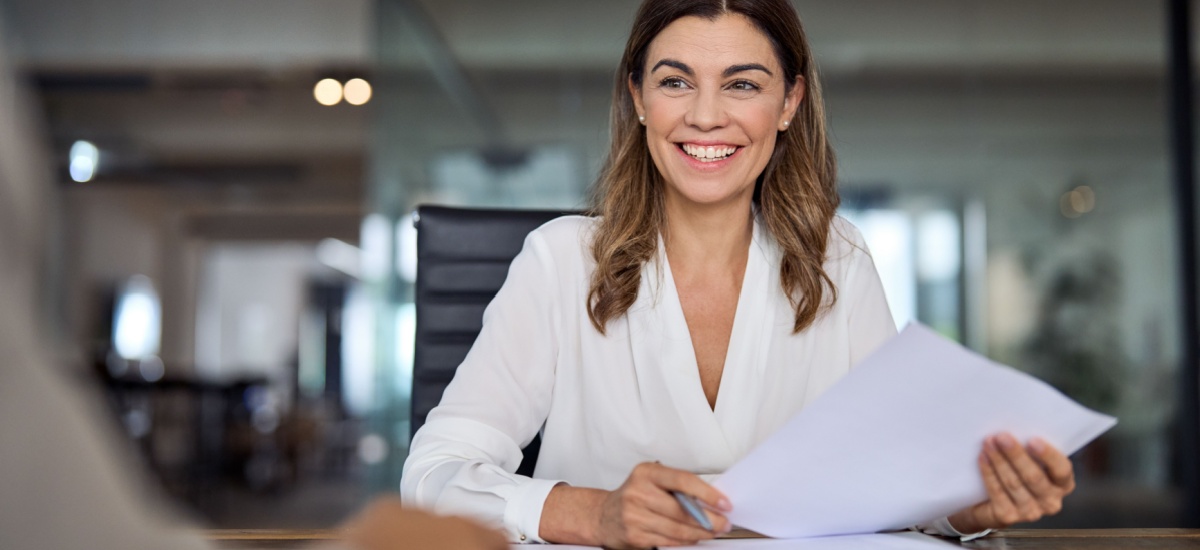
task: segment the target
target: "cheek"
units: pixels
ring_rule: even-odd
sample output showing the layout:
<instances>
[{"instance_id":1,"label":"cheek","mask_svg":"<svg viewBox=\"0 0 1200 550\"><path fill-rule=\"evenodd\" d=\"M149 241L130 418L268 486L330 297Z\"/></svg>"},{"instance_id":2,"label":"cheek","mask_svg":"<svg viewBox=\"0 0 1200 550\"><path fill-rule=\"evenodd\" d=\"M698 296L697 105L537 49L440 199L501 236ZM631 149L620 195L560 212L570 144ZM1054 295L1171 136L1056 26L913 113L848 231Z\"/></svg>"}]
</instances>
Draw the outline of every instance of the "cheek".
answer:
<instances>
[{"instance_id":1,"label":"cheek","mask_svg":"<svg viewBox=\"0 0 1200 550\"><path fill-rule=\"evenodd\" d=\"M683 114L680 102L673 102L666 98L655 97L644 102L647 129L654 133L663 134L670 131L676 126Z\"/></svg>"},{"instance_id":2,"label":"cheek","mask_svg":"<svg viewBox=\"0 0 1200 550\"><path fill-rule=\"evenodd\" d=\"M769 104L761 104L747 105L742 118L742 126L758 140L767 139L774 141L778 131L778 125L783 116L781 105Z\"/></svg>"}]
</instances>

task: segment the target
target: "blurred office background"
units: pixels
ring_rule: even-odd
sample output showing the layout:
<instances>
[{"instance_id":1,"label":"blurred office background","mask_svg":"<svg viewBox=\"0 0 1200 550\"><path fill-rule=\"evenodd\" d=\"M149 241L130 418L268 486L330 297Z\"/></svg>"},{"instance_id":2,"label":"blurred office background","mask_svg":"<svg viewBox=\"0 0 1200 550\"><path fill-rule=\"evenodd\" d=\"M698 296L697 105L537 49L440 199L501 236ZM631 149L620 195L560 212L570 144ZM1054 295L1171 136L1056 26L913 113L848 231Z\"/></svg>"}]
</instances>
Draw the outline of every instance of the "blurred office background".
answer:
<instances>
[{"instance_id":1,"label":"blurred office background","mask_svg":"<svg viewBox=\"0 0 1200 550\"><path fill-rule=\"evenodd\" d=\"M143 466L194 518L219 527L318 527L331 525L371 493L396 488L405 453L414 315L411 287L415 258L411 211L417 203L580 209L606 148L612 75L638 1L487 0L0 0L7 52L28 89L42 132L30 137L52 162L49 194L56 213L46 224L45 311L65 365L106 394L112 419L140 451ZM1045 379L1086 405L1121 418L1117 427L1075 457L1081 488L1047 527L1183 526L1199 519L1185 516L1184 473L1199 469L1178 430L1196 406L1196 389L1180 392L1184 343L1180 249L1172 165L1167 1L1163 0L796 0L823 70L832 132L840 157L843 213L865 230L899 324L915 318L981 352Z\"/></svg>"}]
</instances>

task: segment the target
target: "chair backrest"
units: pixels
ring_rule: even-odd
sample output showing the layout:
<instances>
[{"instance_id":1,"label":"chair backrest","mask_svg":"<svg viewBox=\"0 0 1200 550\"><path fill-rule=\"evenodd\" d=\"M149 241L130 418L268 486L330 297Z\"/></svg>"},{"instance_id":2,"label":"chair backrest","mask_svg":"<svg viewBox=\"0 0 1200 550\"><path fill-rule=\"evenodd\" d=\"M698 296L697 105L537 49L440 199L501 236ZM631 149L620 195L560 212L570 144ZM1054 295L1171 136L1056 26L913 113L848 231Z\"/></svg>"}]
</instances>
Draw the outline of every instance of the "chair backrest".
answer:
<instances>
[{"instance_id":1,"label":"chair backrest","mask_svg":"<svg viewBox=\"0 0 1200 550\"><path fill-rule=\"evenodd\" d=\"M438 404L444 391L481 330L483 312L503 284L511 262L520 251L527 234L553 218L578 212L455 208L434 206L422 206L417 209L417 226L416 333L412 391L411 436L423 425L429 412ZM540 441L536 440L525 449L525 459L517 473L531 475Z\"/></svg>"}]
</instances>

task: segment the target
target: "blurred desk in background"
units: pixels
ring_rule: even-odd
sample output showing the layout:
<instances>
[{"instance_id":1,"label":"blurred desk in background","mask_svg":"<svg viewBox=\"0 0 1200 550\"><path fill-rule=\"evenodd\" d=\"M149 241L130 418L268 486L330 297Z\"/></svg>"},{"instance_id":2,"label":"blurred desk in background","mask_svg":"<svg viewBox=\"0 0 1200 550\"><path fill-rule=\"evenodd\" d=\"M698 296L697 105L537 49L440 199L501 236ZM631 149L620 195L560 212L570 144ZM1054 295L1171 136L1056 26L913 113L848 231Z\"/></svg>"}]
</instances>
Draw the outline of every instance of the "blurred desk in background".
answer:
<instances>
[{"instance_id":1,"label":"blurred desk in background","mask_svg":"<svg viewBox=\"0 0 1200 550\"><path fill-rule=\"evenodd\" d=\"M203 535L220 548L241 549L298 549L319 546L323 543L328 543L337 539L338 531L333 529L214 529L204 531Z\"/></svg>"},{"instance_id":2,"label":"blurred desk in background","mask_svg":"<svg viewBox=\"0 0 1200 550\"><path fill-rule=\"evenodd\" d=\"M1176 529L1012 529L1004 530L985 538L959 545L964 548L995 549L1084 550L1103 550L1125 548L1156 549L1168 550L1179 549L1200 549L1200 530ZM205 532L206 536L223 548L250 549L299 549L336 539L336 530L210 530ZM527 548L539 548L532 545Z\"/></svg>"}]
</instances>

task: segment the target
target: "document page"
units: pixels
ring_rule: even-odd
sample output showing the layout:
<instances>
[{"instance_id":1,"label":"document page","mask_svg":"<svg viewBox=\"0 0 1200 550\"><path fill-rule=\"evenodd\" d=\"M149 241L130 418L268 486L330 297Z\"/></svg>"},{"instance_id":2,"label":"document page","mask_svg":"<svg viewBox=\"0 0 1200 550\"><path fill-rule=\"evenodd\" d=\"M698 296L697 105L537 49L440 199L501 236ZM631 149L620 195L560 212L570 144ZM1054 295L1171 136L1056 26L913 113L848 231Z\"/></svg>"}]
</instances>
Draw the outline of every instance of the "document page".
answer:
<instances>
[{"instance_id":1,"label":"document page","mask_svg":"<svg viewBox=\"0 0 1200 550\"><path fill-rule=\"evenodd\" d=\"M913 532L841 536L798 539L729 539L706 541L696 546L682 547L678 550L726 549L733 550L950 550L961 547L937 538ZM596 547L554 545L555 550L589 550ZM513 544L509 547L513 550L528 549L529 545Z\"/></svg>"},{"instance_id":2,"label":"document page","mask_svg":"<svg viewBox=\"0 0 1200 550\"><path fill-rule=\"evenodd\" d=\"M726 548L730 550L948 550L961 547L939 538L913 532L890 533L790 539L731 539L707 541L695 546L684 547L680 550Z\"/></svg>"},{"instance_id":3,"label":"document page","mask_svg":"<svg viewBox=\"0 0 1200 550\"><path fill-rule=\"evenodd\" d=\"M976 463L985 437L1005 430L1023 442L1037 435L1069 455L1116 424L1116 419L1087 409L1036 378L984 358L914 322L861 363L715 482L733 503L732 523L772 537L789 538L864 533L900 529L939 518L985 500L987 495Z\"/></svg>"}]
</instances>

